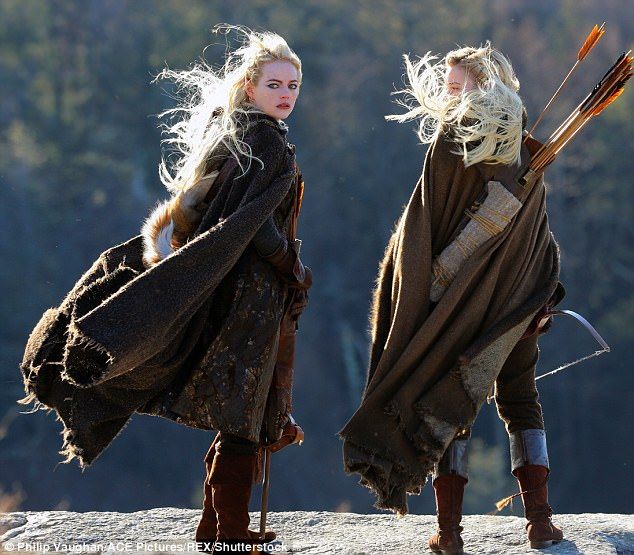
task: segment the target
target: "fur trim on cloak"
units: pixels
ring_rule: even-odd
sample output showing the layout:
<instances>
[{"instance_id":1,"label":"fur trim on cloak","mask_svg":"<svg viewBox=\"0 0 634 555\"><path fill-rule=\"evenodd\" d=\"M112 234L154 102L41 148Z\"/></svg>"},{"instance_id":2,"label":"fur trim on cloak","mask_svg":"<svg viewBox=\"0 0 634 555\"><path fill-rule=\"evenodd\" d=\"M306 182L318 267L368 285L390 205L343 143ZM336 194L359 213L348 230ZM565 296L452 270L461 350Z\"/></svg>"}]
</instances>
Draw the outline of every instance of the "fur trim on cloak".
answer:
<instances>
[{"instance_id":1,"label":"fur trim on cloak","mask_svg":"<svg viewBox=\"0 0 634 555\"><path fill-rule=\"evenodd\" d=\"M189 238L199 225L208 206L205 199L219 174L219 171L214 171L184 191L173 197L158 204L144 222L140 232L143 238L143 263L149 268L164 259L186 243Z\"/></svg>"}]
</instances>

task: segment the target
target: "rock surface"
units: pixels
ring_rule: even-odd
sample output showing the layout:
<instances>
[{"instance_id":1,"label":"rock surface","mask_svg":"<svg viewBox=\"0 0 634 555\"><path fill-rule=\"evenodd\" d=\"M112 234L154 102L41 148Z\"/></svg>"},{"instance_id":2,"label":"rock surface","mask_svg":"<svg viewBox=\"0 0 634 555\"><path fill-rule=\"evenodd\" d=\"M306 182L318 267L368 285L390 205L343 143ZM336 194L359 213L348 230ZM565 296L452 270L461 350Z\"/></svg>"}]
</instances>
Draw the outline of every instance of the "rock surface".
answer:
<instances>
[{"instance_id":1,"label":"rock surface","mask_svg":"<svg viewBox=\"0 0 634 555\"><path fill-rule=\"evenodd\" d=\"M188 509L160 508L132 513L98 512L77 513L62 511L38 512L19 512L0 514L0 552L95 553L161 553L196 552L191 540L199 518L199 511ZM330 554L369 554L384 553L401 555L426 553L426 539L435 529L435 517L428 515L409 515L400 519L390 515L317 512L279 512L269 514L268 527L279 534L275 553ZM563 527L566 538L563 542L540 552L556 554L634 554L634 516L613 514L573 514L556 516L554 521ZM465 553L512 554L541 553L529 548L525 540L523 519L518 517L471 515L463 518ZM258 525L259 514L251 513L252 528Z\"/></svg>"}]
</instances>

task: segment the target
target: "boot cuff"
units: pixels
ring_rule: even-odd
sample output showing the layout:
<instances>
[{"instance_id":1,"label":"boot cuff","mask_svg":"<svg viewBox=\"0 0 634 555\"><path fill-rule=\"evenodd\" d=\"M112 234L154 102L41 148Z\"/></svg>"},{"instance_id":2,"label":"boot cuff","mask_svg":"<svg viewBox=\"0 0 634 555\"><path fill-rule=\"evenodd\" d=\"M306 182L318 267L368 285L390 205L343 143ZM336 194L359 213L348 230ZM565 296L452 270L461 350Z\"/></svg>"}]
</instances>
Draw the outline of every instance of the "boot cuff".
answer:
<instances>
[{"instance_id":1,"label":"boot cuff","mask_svg":"<svg viewBox=\"0 0 634 555\"><path fill-rule=\"evenodd\" d=\"M433 480L441 475L457 474L468 480L468 439L452 440L439 462L434 468Z\"/></svg>"},{"instance_id":2,"label":"boot cuff","mask_svg":"<svg viewBox=\"0 0 634 555\"><path fill-rule=\"evenodd\" d=\"M549 468L545 429L529 429L515 432L509 435L510 443L511 467L513 474L517 468L529 465L537 465Z\"/></svg>"}]
</instances>

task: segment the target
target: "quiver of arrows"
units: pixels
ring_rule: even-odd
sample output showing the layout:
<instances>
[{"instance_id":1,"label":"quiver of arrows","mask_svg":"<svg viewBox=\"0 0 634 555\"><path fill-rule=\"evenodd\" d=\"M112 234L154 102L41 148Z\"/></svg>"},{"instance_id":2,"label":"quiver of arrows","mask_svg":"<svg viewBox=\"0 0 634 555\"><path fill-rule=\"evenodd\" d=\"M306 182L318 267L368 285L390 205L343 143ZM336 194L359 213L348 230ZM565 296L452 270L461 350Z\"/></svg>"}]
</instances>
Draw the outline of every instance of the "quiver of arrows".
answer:
<instances>
[{"instance_id":1,"label":"quiver of arrows","mask_svg":"<svg viewBox=\"0 0 634 555\"><path fill-rule=\"evenodd\" d=\"M592 118L598 115L621 95L627 82L633 74L631 50L620 56L591 91L563 122L534 153L527 169L519 181L523 186L530 186L536 179L556 158L563 149ZM527 135L525 141L533 140L530 134L535 128L550 105L577 66L588 54L605 31L605 22L601 27L595 26L586 39L578 53L576 62Z\"/></svg>"}]
</instances>

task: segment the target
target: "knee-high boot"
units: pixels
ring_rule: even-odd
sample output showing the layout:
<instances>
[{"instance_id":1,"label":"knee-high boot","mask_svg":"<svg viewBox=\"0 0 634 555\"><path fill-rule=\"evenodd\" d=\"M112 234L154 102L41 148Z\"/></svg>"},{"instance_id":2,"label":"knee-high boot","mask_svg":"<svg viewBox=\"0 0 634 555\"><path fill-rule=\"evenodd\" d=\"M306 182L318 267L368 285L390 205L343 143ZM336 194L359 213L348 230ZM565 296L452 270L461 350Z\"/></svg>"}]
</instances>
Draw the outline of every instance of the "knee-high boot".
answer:
<instances>
[{"instance_id":1,"label":"knee-high boot","mask_svg":"<svg viewBox=\"0 0 634 555\"><path fill-rule=\"evenodd\" d=\"M435 493L439 528L438 533L431 536L428 543L429 547L433 552L445 555L461 555L463 551L463 541L460 535L463 529L460 525L462 514L464 488L468 480L467 467L468 463L467 454L468 439L453 440L436 467L433 479L433 485Z\"/></svg>"},{"instance_id":2,"label":"knee-high boot","mask_svg":"<svg viewBox=\"0 0 634 555\"><path fill-rule=\"evenodd\" d=\"M211 491L212 505L217 517L217 530L216 543L221 542L226 545L262 543L257 532L250 531L248 527L250 521L248 509L253 484L257 471L258 459L257 444L236 438L225 439L224 433L216 446L216 450L208 480ZM275 539L275 533L267 532L263 541L267 542Z\"/></svg>"},{"instance_id":3,"label":"knee-high boot","mask_svg":"<svg viewBox=\"0 0 634 555\"><path fill-rule=\"evenodd\" d=\"M205 478L203 486L204 494L202 515L195 533L195 541L203 543L212 544L216 540L217 532L217 518L216 513L213 507L211 486L209 483L209 478L216 453L216 446L219 440L219 434L217 434L214 439L204 459L205 465Z\"/></svg>"},{"instance_id":4,"label":"knee-high boot","mask_svg":"<svg viewBox=\"0 0 634 555\"><path fill-rule=\"evenodd\" d=\"M547 452L545 431L540 429L518 431L510 434L510 440L512 471L518 482L527 520L526 529L531 548L537 549L548 547L563 540L563 532L551 522L553 512L548 502L548 487L549 465Z\"/></svg>"}]
</instances>

